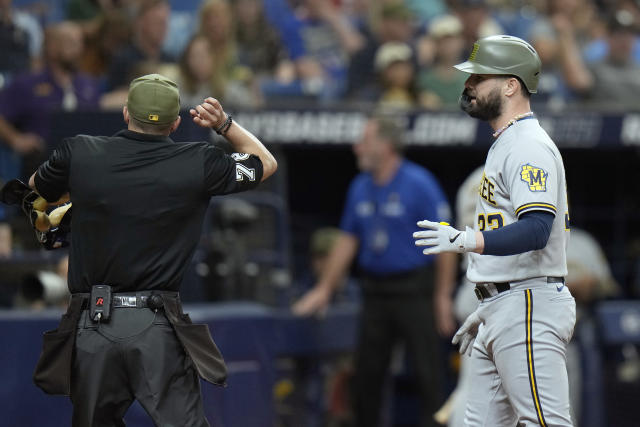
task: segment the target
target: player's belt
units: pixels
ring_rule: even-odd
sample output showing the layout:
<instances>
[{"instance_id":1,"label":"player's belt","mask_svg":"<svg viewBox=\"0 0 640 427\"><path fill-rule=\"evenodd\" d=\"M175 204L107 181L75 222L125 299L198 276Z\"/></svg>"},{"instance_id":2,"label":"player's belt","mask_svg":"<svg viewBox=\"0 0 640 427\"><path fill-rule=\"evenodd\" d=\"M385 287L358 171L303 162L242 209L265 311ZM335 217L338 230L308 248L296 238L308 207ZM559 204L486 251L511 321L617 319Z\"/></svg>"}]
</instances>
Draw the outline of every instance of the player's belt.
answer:
<instances>
[{"instance_id":1,"label":"player's belt","mask_svg":"<svg viewBox=\"0 0 640 427\"><path fill-rule=\"evenodd\" d=\"M475 294L479 301L483 301L485 298L489 298L509 290L511 285L507 282L500 282L498 283L487 283L477 284L474 290Z\"/></svg>"},{"instance_id":2,"label":"player's belt","mask_svg":"<svg viewBox=\"0 0 640 427\"><path fill-rule=\"evenodd\" d=\"M509 282L496 282L492 283L480 283L475 286L474 290L475 294L479 301L483 301L485 298L489 298L497 295L500 293L510 290L511 286ZM547 283L564 283L564 277L552 276L547 276Z\"/></svg>"}]
</instances>

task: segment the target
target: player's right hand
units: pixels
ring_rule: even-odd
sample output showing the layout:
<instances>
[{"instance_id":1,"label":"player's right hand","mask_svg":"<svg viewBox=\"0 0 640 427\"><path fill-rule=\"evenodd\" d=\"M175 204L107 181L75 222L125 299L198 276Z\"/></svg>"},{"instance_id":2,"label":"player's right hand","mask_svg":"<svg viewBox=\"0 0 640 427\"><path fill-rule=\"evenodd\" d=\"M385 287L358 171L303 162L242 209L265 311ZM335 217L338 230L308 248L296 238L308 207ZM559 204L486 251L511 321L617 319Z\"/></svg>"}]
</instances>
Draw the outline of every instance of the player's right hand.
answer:
<instances>
[{"instance_id":1,"label":"player's right hand","mask_svg":"<svg viewBox=\"0 0 640 427\"><path fill-rule=\"evenodd\" d=\"M466 353L470 356L472 351L474 342L478 332L479 327L482 322L478 314L478 309L468 316L466 320L453 337L452 342L454 345L460 343L459 351L461 355Z\"/></svg>"},{"instance_id":2,"label":"player's right hand","mask_svg":"<svg viewBox=\"0 0 640 427\"><path fill-rule=\"evenodd\" d=\"M308 316L316 314L321 316L325 314L329 304L331 293L324 286L316 285L313 289L309 290L304 296L294 303L292 307L292 312L298 316Z\"/></svg>"},{"instance_id":3,"label":"player's right hand","mask_svg":"<svg viewBox=\"0 0 640 427\"><path fill-rule=\"evenodd\" d=\"M226 121L227 116L218 100L209 96L203 103L196 106L192 109L190 109L190 113L193 119L194 123L202 127L217 129Z\"/></svg>"},{"instance_id":4,"label":"player's right hand","mask_svg":"<svg viewBox=\"0 0 640 427\"><path fill-rule=\"evenodd\" d=\"M418 231L413 233L416 246L427 246L422 252L426 255L433 255L446 252L462 253L472 251L476 249L476 235L475 231L468 227L463 232L452 227L447 223L424 220L417 223L419 227L426 229L426 231Z\"/></svg>"}]
</instances>

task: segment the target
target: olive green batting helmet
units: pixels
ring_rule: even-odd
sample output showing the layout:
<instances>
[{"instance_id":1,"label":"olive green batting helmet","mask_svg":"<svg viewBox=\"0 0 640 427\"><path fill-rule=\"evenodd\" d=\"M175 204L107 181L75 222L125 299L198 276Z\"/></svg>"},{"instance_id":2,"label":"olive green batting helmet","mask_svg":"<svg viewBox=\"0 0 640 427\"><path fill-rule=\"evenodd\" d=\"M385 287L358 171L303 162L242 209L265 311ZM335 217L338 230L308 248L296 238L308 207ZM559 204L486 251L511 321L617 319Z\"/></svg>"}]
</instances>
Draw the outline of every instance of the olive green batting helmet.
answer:
<instances>
[{"instance_id":1,"label":"olive green batting helmet","mask_svg":"<svg viewBox=\"0 0 640 427\"><path fill-rule=\"evenodd\" d=\"M519 77L525 85L529 93L536 93L541 69L541 61L535 49L527 42L519 38L506 35L496 35L480 39L475 43L472 51L467 61L454 66L458 70L472 74L513 75Z\"/></svg>"}]
</instances>

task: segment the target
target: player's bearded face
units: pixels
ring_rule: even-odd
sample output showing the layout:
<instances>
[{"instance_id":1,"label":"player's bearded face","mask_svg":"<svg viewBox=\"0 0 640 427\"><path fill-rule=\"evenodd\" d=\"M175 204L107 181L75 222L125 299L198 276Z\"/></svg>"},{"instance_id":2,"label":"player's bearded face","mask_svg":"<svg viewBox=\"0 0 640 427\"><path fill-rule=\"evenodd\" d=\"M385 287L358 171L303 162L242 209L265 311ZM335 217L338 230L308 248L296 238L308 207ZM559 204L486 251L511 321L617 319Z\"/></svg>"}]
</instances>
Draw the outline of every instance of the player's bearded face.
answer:
<instances>
[{"instance_id":1,"label":"player's bearded face","mask_svg":"<svg viewBox=\"0 0 640 427\"><path fill-rule=\"evenodd\" d=\"M478 96L476 90L473 91L468 88L465 88L460 98L459 103L461 109L472 117L485 121L490 121L500 116L502 112L502 105L501 92L499 87L495 87L485 96Z\"/></svg>"}]
</instances>

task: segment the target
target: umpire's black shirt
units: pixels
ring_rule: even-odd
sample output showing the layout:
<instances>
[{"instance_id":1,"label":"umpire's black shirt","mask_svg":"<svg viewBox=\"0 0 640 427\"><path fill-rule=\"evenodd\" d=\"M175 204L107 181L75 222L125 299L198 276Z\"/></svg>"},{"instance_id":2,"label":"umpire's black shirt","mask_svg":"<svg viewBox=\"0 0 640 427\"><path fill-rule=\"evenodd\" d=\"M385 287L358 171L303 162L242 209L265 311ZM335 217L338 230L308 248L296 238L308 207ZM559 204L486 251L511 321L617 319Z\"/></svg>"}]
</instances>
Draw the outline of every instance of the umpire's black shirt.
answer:
<instances>
[{"instance_id":1,"label":"umpire's black shirt","mask_svg":"<svg viewBox=\"0 0 640 427\"><path fill-rule=\"evenodd\" d=\"M64 140L47 161L38 169L34 179L37 191L48 201L55 201L68 191L73 205L68 287L72 293L89 292L93 284L109 284L118 292L159 289L177 291L199 239L203 220L211 196L243 191L256 187L262 178L263 168L258 156L243 154L226 155L222 150L204 142L192 143L178 143L165 136L150 135L124 130L111 137L79 135Z\"/></svg>"}]
</instances>

